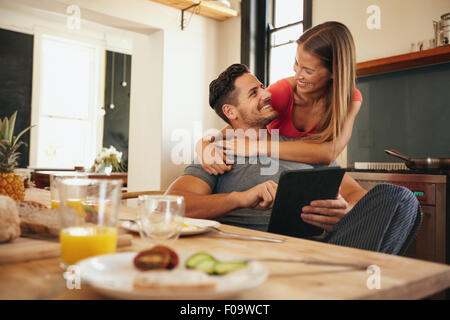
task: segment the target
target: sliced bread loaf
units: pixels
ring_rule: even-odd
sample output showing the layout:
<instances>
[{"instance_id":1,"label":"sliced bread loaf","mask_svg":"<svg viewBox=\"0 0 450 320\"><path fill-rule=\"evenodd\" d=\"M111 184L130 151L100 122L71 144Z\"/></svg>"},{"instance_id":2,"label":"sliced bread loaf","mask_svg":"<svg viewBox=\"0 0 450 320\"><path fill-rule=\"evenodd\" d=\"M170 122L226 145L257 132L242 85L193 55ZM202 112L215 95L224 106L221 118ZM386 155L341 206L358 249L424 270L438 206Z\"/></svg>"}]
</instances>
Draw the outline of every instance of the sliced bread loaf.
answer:
<instances>
[{"instance_id":1,"label":"sliced bread loaf","mask_svg":"<svg viewBox=\"0 0 450 320\"><path fill-rule=\"evenodd\" d=\"M7 196L0 195L0 243L13 240L19 237L21 233L21 230L19 226L20 221L17 209L15 205L15 201Z\"/></svg>"},{"instance_id":2,"label":"sliced bread loaf","mask_svg":"<svg viewBox=\"0 0 450 320\"><path fill-rule=\"evenodd\" d=\"M19 212L20 222L20 227L23 234L31 233L54 237L59 236L61 223L60 224L59 210L55 209L49 209L44 205L34 201L21 201L16 203Z\"/></svg>"}]
</instances>

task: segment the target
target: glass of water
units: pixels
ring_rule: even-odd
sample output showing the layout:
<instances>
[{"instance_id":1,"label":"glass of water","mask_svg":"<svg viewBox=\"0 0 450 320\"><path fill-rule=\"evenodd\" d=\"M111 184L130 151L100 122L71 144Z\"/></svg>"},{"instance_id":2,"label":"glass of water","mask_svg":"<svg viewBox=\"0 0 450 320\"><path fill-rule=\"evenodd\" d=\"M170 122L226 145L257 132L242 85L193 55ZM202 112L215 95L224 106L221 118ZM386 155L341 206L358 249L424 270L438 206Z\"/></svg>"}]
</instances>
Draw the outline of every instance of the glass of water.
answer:
<instances>
[{"instance_id":1,"label":"glass of water","mask_svg":"<svg viewBox=\"0 0 450 320\"><path fill-rule=\"evenodd\" d=\"M160 195L156 196L152 195L142 195L138 197L139 217L140 234L143 239L155 244L169 245L173 243L179 236L183 227L183 220L185 213L185 207L184 198L181 196L170 196Z\"/></svg>"}]
</instances>

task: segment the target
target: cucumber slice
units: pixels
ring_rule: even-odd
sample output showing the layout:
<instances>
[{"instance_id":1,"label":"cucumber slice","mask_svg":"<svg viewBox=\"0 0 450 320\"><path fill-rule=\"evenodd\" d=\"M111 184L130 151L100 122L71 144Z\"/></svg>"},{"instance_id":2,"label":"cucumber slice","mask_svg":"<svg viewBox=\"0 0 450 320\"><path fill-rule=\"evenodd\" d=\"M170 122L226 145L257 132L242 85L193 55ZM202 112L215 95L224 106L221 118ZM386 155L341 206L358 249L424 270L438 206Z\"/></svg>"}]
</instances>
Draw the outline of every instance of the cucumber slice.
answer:
<instances>
[{"instance_id":1,"label":"cucumber slice","mask_svg":"<svg viewBox=\"0 0 450 320\"><path fill-rule=\"evenodd\" d=\"M205 260L201 260L195 267L196 270L199 270L211 275L215 273L215 267L218 262L216 260L204 259Z\"/></svg>"},{"instance_id":2,"label":"cucumber slice","mask_svg":"<svg viewBox=\"0 0 450 320\"><path fill-rule=\"evenodd\" d=\"M219 262L214 265L214 274L221 275L229 273L245 267L247 266L247 262L243 261L239 262Z\"/></svg>"},{"instance_id":3,"label":"cucumber slice","mask_svg":"<svg viewBox=\"0 0 450 320\"><path fill-rule=\"evenodd\" d=\"M196 268L197 265L204 260L209 261L217 262L215 258L210 255L211 254L200 252L202 253L197 253L193 255L186 260L186 267L192 269Z\"/></svg>"},{"instance_id":4,"label":"cucumber slice","mask_svg":"<svg viewBox=\"0 0 450 320\"><path fill-rule=\"evenodd\" d=\"M201 252L195 254L191 256L187 259L185 264L187 268L202 271L210 275L222 275L238 270L247 266L247 261L236 261L222 262L217 260L212 256L207 253Z\"/></svg>"}]
</instances>

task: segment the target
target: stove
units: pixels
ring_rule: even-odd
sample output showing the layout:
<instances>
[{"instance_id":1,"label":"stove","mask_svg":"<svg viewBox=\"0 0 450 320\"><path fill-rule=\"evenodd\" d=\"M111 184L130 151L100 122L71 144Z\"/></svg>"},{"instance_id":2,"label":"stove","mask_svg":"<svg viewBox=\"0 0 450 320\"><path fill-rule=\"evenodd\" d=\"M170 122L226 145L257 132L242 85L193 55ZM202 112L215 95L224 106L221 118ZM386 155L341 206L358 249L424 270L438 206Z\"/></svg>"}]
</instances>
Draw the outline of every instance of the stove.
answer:
<instances>
[{"instance_id":1,"label":"stove","mask_svg":"<svg viewBox=\"0 0 450 320\"><path fill-rule=\"evenodd\" d=\"M450 170L423 170L421 171L408 169L403 163L380 163L370 162L368 163L355 163L355 166L347 169L348 174L354 178L364 189L369 190L378 184L387 183L402 186L407 188L413 192L419 201L423 212L423 222L415 243L411 247L407 254L410 257L442 263L450 264Z\"/></svg>"},{"instance_id":2,"label":"stove","mask_svg":"<svg viewBox=\"0 0 450 320\"><path fill-rule=\"evenodd\" d=\"M355 162L353 167L347 168L347 171L356 172L367 172L390 173L415 174L450 175L450 170L437 169L421 170L413 170L408 168L404 162Z\"/></svg>"}]
</instances>

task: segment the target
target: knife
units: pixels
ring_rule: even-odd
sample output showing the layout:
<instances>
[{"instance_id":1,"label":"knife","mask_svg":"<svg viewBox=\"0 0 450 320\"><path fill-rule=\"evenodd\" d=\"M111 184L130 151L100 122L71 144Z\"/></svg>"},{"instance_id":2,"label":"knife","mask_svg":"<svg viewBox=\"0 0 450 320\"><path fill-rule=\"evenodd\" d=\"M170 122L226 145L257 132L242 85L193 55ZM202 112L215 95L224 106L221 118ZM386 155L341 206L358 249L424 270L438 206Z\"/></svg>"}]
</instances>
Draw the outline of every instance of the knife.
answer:
<instances>
[{"instance_id":1,"label":"knife","mask_svg":"<svg viewBox=\"0 0 450 320\"><path fill-rule=\"evenodd\" d=\"M222 231L216 227L208 226L207 229L209 230L225 236L242 239L253 240L265 241L269 242L282 243L286 240L283 239L278 239L265 237L257 236L246 235L233 233L227 232Z\"/></svg>"},{"instance_id":2,"label":"knife","mask_svg":"<svg viewBox=\"0 0 450 320\"><path fill-rule=\"evenodd\" d=\"M315 260L300 259L280 258L269 258L271 257L266 258L262 257L264 258L256 258L252 260L255 261L266 261L271 262L292 263L301 263L305 264L322 265L332 266L349 267L357 269L361 269L365 270L371 265L367 264L347 263L336 262L332 262Z\"/></svg>"}]
</instances>

